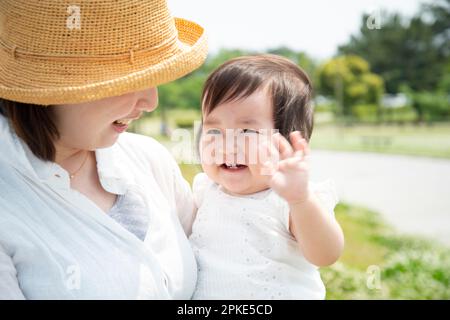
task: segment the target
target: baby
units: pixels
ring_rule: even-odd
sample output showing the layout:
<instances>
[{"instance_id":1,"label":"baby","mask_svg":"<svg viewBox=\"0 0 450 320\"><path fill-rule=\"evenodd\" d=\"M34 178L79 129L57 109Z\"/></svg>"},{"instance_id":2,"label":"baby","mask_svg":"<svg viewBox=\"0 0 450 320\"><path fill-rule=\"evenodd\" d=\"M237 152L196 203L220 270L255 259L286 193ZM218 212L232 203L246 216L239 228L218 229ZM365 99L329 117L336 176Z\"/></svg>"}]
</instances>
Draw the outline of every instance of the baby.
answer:
<instances>
[{"instance_id":1,"label":"baby","mask_svg":"<svg viewBox=\"0 0 450 320\"><path fill-rule=\"evenodd\" d=\"M343 249L343 232L334 217L334 208L338 200L333 185L329 180L319 184L309 183L308 157L309 153L308 143L313 129L313 112L311 104L311 83L307 74L288 59L272 55L261 55L237 58L225 63L212 73L205 84L202 96L202 125L199 142L199 148L203 171L194 178L193 188L195 202L198 209L190 238L198 263L198 280L193 299L325 299L325 289L317 267L333 264L339 257Z\"/></svg>"}]
</instances>

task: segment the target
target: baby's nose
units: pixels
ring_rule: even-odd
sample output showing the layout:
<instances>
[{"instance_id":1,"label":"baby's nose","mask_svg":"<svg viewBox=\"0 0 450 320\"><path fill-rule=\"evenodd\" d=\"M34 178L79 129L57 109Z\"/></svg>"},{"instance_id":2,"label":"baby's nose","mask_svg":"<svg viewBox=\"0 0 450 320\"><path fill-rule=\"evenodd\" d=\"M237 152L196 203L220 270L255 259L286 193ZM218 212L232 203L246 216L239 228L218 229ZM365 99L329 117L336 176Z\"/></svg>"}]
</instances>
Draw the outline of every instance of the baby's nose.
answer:
<instances>
[{"instance_id":1,"label":"baby's nose","mask_svg":"<svg viewBox=\"0 0 450 320\"><path fill-rule=\"evenodd\" d=\"M245 163L245 152L240 147L238 143L232 143L234 144L229 144L228 147L225 143L224 153L223 151L224 159L225 163L237 163L241 164Z\"/></svg>"}]
</instances>

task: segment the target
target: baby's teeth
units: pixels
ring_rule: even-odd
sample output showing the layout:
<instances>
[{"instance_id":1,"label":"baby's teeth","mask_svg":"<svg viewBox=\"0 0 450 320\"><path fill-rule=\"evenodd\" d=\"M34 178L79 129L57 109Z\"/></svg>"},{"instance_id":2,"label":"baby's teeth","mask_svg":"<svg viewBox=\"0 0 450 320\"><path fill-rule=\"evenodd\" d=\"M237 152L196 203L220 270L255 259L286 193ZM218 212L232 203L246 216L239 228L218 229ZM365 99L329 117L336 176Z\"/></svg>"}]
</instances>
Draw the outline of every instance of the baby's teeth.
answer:
<instances>
[{"instance_id":1,"label":"baby's teeth","mask_svg":"<svg viewBox=\"0 0 450 320\"><path fill-rule=\"evenodd\" d=\"M131 121L132 120L117 120L116 123L124 125L128 125Z\"/></svg>"}]
</instances>

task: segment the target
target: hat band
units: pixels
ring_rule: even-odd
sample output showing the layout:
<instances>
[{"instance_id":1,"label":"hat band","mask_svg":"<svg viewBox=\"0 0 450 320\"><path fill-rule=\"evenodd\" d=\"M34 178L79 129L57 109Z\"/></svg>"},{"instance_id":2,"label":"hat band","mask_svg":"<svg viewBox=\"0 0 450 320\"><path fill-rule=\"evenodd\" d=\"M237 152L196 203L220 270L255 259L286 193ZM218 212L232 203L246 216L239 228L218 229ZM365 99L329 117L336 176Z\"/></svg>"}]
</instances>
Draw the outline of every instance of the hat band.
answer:
<instances>
[{"instance_id":1,"label":"hat band","mask_svg":"<svg viewBox=\"0 0 450 320\"><path fill-rule=\"evenodd\" d=\"M62 60L85 61L98 61L115 59L113 60L121 60L128 59L132 65L135 59L135 54L152 53L156 53L165 50L173 50L176 48L175 44L178 39L178 35L175 31L170 38L159 44L148 48L140 49L138 47L130 48L128 52L113 54L85 55L64 54L52 53L43 53L28 51L20 48L16 45L8 45L4 40L0 38L0 46L15 58L22 57L28 57L46 60Z\"/></svg>"}]
</instances>

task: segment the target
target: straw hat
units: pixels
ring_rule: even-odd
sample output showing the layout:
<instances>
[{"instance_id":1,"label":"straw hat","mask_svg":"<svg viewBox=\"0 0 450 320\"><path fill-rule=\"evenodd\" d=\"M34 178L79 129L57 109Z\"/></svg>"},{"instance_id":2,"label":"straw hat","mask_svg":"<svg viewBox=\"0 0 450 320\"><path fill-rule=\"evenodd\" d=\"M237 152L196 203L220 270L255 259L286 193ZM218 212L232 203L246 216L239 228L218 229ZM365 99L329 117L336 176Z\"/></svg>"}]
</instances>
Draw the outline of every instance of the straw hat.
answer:
<instances>
[{"instance_id":1,"label":"straw hat","mask_svg":"<svg viewBox=\"0 0 450 320\"><path fill-rule=\"evenodd\" d=\"M96 0L0 0L0 97L9 100L44 105L77 103L114 96L155 86L174 80L194 70L202 64L207 54L207 44L203 29L195 23L171 16L165 0L118 0L114 1Z\"/></svg>"}]
</instances>

